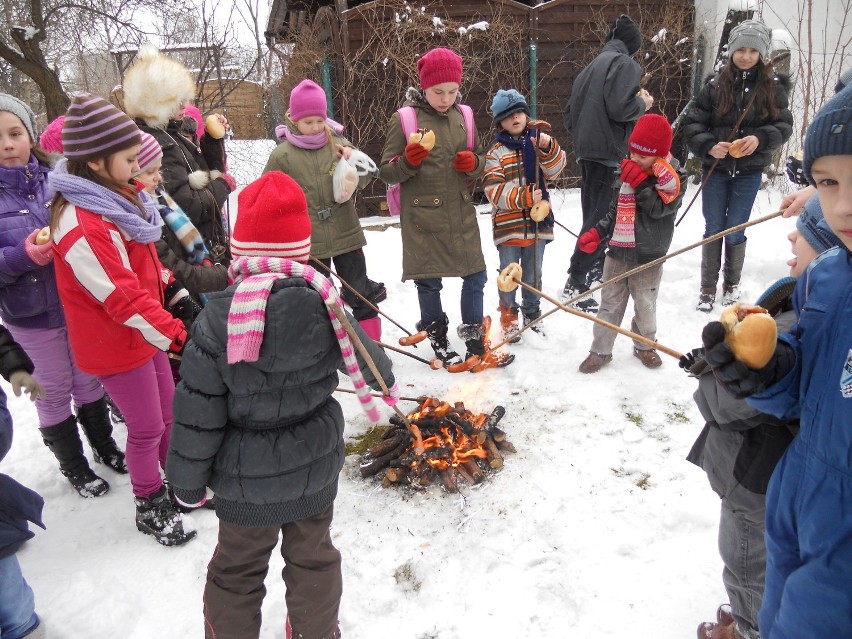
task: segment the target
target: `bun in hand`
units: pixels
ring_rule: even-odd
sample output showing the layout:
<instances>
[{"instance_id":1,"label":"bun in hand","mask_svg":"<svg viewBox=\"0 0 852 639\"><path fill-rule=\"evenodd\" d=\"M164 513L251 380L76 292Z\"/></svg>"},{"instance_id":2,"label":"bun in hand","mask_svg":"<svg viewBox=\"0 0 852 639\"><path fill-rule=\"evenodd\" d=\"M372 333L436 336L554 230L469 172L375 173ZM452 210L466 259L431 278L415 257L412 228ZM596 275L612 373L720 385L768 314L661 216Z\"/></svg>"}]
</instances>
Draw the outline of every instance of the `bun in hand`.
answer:
<instances>
[{"instance_id":1,"label":"bun in hand","mask_svg":"<svg viewBox=\"0 0 852 639\"><path fill-rule=\"evenodd\" d=\"M37 233L35 240L35 245L42 245L46 243L51 240L50 226L46 226Z\"/></svg>"},{"instance_id":2,"label":"bun in hand","mask_svg":"<svg viewBox=\"0 0 852 639\"><path fill-rule=\"evenodd\" d=\"M719 320L723 325L726 333L724 341L731 349L736 359L751 369L755 370L765 367L774 353L777 339L777 327L775 321L763 307L737 303L728 307L722 312Z\"/></svg>"},{"instance_id":3,"label":"bun in hand","mask_svg":"<svg viewBox=\"0 0 852 639\"><path fill-rule=\"evenodd\" d=\"M418 143L428 151L430 151L435 147L436 139L433 130L420 128L413 132L409 136L408 143Z\"/></svg>"},{"instance_id":4,"label":"bun in hand","mask_svg":"<svg viewBox=\"0 0 852 639\"><path fill-rule=\"evenodd\" d=\"M226 132L224 127L216 114L210 114L205 119L205 130L209 136L215 139L220 139L224 137Z\"/></svg>"},{"instance_id":5,"label":"bun in hand","mask_svg":"<svg viewBox=\"0 0 852 639\"><path fill-rule=\"evenodd\" d=\"M744 145L744 139L741 138L736 140L732 143L728 149L728 154L735 158L743 157L744 154L742 149Z\"/></svg>"}]
</instances>

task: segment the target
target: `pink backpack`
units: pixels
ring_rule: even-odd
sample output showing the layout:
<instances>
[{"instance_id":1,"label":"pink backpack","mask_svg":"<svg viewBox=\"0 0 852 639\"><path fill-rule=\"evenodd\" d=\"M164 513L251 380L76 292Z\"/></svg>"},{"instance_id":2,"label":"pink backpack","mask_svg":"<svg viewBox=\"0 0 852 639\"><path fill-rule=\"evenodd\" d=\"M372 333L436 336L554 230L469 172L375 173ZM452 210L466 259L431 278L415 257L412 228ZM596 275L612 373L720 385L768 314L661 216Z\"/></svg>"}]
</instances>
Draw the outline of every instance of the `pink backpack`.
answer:
<instances>
[{"instance_id":1,"label":"pink backpack","mask_svg":"<svg viewBox=\"0 0 852 639\"><path fill-rule=\"evenodd\" d=\"M418 129L415 107L405 106L397 110L401 123L403 136L406 144L410 134ZM472 151L475 144L475 134L476 130L473 111L469 105L459 104L457 105L463 116L467 138L467 149ZM401 185L397 183L388 186L386 199L389 212L394 216L399 216L401 211ZM393 159L397 160L399 156Z\"/></svg>"}]
</instances>

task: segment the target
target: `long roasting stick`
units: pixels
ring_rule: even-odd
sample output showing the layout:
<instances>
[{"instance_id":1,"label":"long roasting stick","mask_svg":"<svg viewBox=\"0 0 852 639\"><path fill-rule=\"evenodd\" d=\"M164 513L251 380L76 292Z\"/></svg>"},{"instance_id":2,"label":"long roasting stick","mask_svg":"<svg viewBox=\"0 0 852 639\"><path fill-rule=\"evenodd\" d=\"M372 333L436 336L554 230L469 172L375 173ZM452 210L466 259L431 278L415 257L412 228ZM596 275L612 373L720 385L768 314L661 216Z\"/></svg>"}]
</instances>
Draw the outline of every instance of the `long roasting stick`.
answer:
<instances>
[{"instance_id":1,"label":"long roasting stick","mask_svg":"<svg viewBox=\"0 0 852 639\"><path fill-rule=\"evenodd\" d=\"M595 316L564 305L559 301L528 284L523 282L520 275L510 278L513 282L530 291L537 294L550 302L560 309L570 314L581 317L603 326L620 334L630 337L635 340L658 350L679 360L682 356L682 354L670 348L636 333L601 319Z\"/></svg>"},{"instance_id":2,"label":"long roasting stick","mask_svg":"<svg viewBox=\"0 0 852 639\"><path fill-rule=\"evenodd\" d=\"M740 224L663 256L619 275L598 285L579 295L573 297L563 303L566 307L578 300L589 295L603 287L621 280L695 248L714 241L735 232L775 218L781 216L786 209L783 209L762 217ZM558 307L541 314L538 318L531 321L513 334L513 338L543 320L548 316L562 309ZM507 339L491 348L496 350L509 343L511 339Z\"/></svg>"},{"instance_id":3,"label":"long roasting stick","mask_svg":"<svg viewBox=\"0 0 852 639\"><path fill-rule=\"evenodd\" d=\"M419 404L423 398L418 398L402 396L398 398L399 400L415 402ZM354 389L349 389L337 387L334 392L339 392L351 394L357 394ZM374 397L380 398L384 396L383 395L376 393L369 393Z\"/></svg>"}]
</instances>

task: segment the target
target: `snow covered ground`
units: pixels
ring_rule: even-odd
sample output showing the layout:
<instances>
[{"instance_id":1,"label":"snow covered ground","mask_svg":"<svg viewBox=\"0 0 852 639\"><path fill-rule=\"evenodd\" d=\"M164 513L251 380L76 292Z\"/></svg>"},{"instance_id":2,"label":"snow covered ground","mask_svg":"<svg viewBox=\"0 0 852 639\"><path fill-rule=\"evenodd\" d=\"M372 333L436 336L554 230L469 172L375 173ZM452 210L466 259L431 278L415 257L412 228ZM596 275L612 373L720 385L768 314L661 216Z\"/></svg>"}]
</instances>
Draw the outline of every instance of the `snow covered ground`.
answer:
<instances>
[{"instance_id":1,"label":"snow covered ground","mask_svg":"<svg viewBox=\"0 0 852 639\"><path fill-rule=\"evenodd\" d=\"M681 639L694 636L698 622L713 619L716 608L725 598L716 543L719 502L702 471L683 459L703 426L691 396L696 384L665 354L663 368L647 371L633 355L630 339L617 337L613 362L592 376L577 371L591 344L592 323L558 311L545 320L546 340L525 331L523 343L509 347L518 357L510 367L473 375L434 371L410 358L390 353L405 396L434 395L486 413L499 403L507 409L501 425L518 450L489 481L451 496L435 486L419 491L385 489L373 480L361 480L356 458L348 458L341 477L332 536L343 554L344 589L340 621L346 639L560 638L565 637ZM46 527L18 553L25 575L36 592L36 604L52 639L173 639L203 636L201 597L207 563L216 544L217 520L213 511L190 515L199 536L186 546L168 550L136 531L129 479L96 466L113 488L104 498L83 500L72 491L38 436L35 410L26 399L9 398L15 421L15 443L0 469L44 495ZM709 318L696 310L700 251L695 249L666 263L659 296L658 341L682 352L700 345L700 331ZM387 284L388 297L381 310L412 330L418 317L414 284L401 282L400 229L385 225L367 233L368 273ZM753 301L769 283L787 274L789 220L778 218L750 229L743 297ZM267 581L262 638L283 639L285 610L281 555L274 555ZM563 285L574 238L557 227L557 240L546 248L543 289L555 296ZM498 262L487 214L479 217L490 281L486 289L486 311L497 317L496 271ZM699 240L703 231L700 196L676 231L672 251ZM580 225L579 191L554 193L557 220L576 231ZM370 428L353 395L338 394L347 416L347 438ZM452 323L459 323L459 280L446 280L443 300ZM760 191L752 218L776 211L782 194ZM385 321L385 341L394 342L402 333ZM690 184L684 207L698 188ZM126 434L121 426L115 436L123 444ZM429 357L426 343L414 352Z\"/></svg>"}]
</instances>

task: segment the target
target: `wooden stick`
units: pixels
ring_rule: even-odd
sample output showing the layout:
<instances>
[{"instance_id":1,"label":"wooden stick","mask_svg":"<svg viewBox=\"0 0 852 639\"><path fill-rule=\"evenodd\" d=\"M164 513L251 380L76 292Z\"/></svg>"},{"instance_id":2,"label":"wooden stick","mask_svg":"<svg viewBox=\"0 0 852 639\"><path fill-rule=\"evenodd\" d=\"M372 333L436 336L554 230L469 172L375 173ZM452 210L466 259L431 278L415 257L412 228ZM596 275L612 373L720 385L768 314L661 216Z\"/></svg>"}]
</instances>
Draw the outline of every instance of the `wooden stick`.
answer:
<instances>
[{"instance_id":1,"label":"wooden stick","mask_svg":"<svg viewBox=\"0 0 852 639\"><path fill-rule=\"evenodd\" d=\"M532 286L523 282L520 277L514 277L512 280L522 287L536 294L550 302L562 310L570 314L584 318L594 322L618 333L629 337L646 345L658 350L679 360L682 356L682 354L670 348L636 333L601 319L591 314L566 306L557 300Z\"/></svg>"},{"instance_id":2,"label":"wooden stick","mask_svg":"<svg viewBox=\"0 0 852 639\"><path fill-rule=\"evenodd\" d=\"M421 400L420 398L408 397L402 396L398 398L399 400L410 401L415 402L419 404ZM356 394L356 391L351 389L339 388L339 387L335 389L335 392L341 392L351 394ZM383 397L383 395L378 393L371 393L371 396L379 398Z\"/></svg>"},{"instance_id":3,"label":"wooden stick","mask_svg":"<svg viewBox=\"0 0 852 639\"><path fill-rule=\"evenodd\" d=\"M438 370L443 368L443 363L436 358L431 361L408 352L402 349L385 343L380 341L375 342L380 346L387 349L407 356L420 362L427 364L433 370Z\"/></svg>"},{"instance_id":4,"label":"wooden stick","mask_svg":"<svg viewBox=\"0 0 852 639\"><path fill-rule=\"evenodd\" d=\"M372 358L345 315L342 309L337 304L332 302L329 306L335 314L349 337L353 344L359 351L381 387L384 395L390 395L389 390L386 383ZM414 438L415 442L415 451L418 455L423 453L425 449L420 431L418 427L412 424L395 404L392 409L402 420Z\"/></svg>"},{"instance_id":5,"label":"wooden stick","mask_svg":"<svg viewBox=\"0 0 852 639\"><path fill-rule=\"evenodd\" d=\"M383 312L374 304L361 294L337 273L317 258L311 256L310 260L322 267L326 272L334 276L340 281L342 285L348 289L354 294L370 308L396 326L410 337L414 335L400 324Z\"/></svg>"},{"instance_id":6,"label":"wooden stick","mask_svg":"<svg viewBox=\"0 0 852 639\"><path fill-rule=\"evenodd\" d=\"M694 243L621 274L596 286L581 294L575 296L564 302L565 305L570 305L604 287L664 262L671 258L724 237L738 231L775 218L781 216L786 208L767 215L730 228ZM537 319L532 320L518 329L511 338L503 341L490 349L496 350L509 343L511 339L537 324L561 309L557 307L541 314Z\"/></svg>"}]
</instances>

